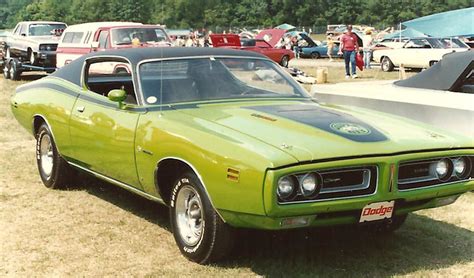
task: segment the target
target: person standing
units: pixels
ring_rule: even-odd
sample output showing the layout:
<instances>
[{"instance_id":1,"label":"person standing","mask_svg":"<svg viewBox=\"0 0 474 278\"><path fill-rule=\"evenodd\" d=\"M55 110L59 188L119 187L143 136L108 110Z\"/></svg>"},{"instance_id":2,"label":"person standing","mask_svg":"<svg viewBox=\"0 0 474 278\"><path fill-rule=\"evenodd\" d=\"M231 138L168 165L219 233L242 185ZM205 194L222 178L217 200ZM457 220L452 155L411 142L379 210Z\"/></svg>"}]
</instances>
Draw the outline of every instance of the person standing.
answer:
<instances>
[{"instance_id":1,"label":"person standing","mask_svg":"<svg viewBox=\"0 0 474 278\"><path fill-rule=\"evenodd\" d=\"M294 36L291 41L292 49L294 52L296 60L297 59L299 59L299 51L298 40L297 36Z\"/></svg>"},{"instance_id":2,"label":"person standing","mask_svg":"<svg viewBox=\"0 0 474 278\"><path fill-rule=\"evenodd\" d=\"M371 69L370 63L371 61L371 50L370 48L373 42L372 33L370 29L367 29L364 36L362 40L363 42L364 64L364 68L367 69Z\"/></svg>"},{"instance_id":3,"label":"person standing","mask_svg":"<svg viewBox=\"0 0 474 278\"><path fill-rule=\"evenodd\" d=\"M329 58L329 62L333 62L332 53L334 48L334 44L335 44L332 38L332 36L327 36L327 54L330 59Z\"/></svg>"},{"instance_id":4,"label":"person standing","mask_svg":"<svg viewBox=\"0 0 474 278\"><path fill-rule=\"evenodd\" d=\"M347 25L347 32L342 35L340 39L340 47L338 53L339 55L343 55L345 63L346 79L349 79L351 76L349 69L349 62L351 66L352 79L357 78L356 69L356 54L359 50L358 40L356 35L352 31L352 25Z\"/></svg>"}]
</instances>

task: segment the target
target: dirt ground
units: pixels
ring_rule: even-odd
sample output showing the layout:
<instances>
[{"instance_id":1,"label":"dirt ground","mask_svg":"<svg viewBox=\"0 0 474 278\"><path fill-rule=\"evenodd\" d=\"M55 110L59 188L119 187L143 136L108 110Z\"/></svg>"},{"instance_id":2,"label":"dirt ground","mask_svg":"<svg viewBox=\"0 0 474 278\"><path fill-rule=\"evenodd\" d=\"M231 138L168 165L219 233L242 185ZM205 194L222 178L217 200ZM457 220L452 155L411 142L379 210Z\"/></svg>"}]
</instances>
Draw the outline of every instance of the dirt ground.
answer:
<instances>
[{"instance_id":1,"label":"dirt ground","mask_svg":"<svg viewBox=\"0 0 474 278\"><path fill-rule=\"evenodd\" d=\"M474 270L474 193L466 193L453 205L411 214L403 227L392 235L377 237L355 233L346 228L272 232L245 231L239 237L238 245L231 258L216 265L202 266L189 262L179 253L170 230L167 208L143 199L116 187L82 175L68 191L49 190L42 185L36 169L33 138L16 123L10 111L9 100L14 91L15 87L29 80L16 82L0 78L0 174L0 276L18 277L83 276L95 277L106 276L220 276L260 276L293 277L300 276L323 277L375 277L398 276L421 277L472 277Z\"/></svg>"}]
</instances>

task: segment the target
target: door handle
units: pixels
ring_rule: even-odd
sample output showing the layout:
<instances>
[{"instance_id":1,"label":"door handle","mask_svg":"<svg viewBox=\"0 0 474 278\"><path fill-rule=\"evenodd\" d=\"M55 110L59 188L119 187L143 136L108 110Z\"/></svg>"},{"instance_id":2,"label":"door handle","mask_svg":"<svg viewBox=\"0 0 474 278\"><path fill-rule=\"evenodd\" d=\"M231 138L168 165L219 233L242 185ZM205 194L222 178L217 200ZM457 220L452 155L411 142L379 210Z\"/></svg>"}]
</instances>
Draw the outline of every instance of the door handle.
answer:
<instances>
[{"instance_id":1,"label":"door handle","mask_svg":"<svg viewBox=\"0 0 474 278\"><path fill-rule=\"evenodd\" d=\"M76 108L78 112L82 113L85 109L85 107L83 106L79 106Z\"/></svg>"}]
</instances>

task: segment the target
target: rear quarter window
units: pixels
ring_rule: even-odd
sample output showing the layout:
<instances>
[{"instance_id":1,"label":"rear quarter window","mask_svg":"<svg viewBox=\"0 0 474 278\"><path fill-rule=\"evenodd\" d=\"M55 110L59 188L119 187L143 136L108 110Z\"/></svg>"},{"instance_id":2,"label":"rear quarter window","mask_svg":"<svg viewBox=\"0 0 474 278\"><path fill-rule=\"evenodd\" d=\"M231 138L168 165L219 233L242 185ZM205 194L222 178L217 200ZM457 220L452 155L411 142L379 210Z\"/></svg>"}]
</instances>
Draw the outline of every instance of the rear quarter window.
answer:
<instances>
[{"instance_id":1,"label":"rear quarter window","mask_svg":"<svg viewBox=\"0 0 474 278\"><path fill-rule=\"evenodd\" d=\"M62 43L81 43L82 38L84 33L82 32L66 32L64 35L63 40L62 38Z\"/></svg>"}]
</instances>

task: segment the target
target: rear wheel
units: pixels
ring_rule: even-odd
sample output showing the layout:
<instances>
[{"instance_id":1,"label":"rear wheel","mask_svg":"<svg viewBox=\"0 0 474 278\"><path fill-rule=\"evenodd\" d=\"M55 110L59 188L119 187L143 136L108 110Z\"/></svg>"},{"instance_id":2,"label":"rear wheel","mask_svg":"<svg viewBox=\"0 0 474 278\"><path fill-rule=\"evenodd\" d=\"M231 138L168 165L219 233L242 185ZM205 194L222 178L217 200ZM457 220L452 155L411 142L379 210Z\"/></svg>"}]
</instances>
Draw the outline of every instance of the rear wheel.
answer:
<instances>
[{"instance_id":1,"label":"rear wheel","mask_svg":"<svg viewBox=\"0 0 474 278\"><path fill-rule=\"evenodd\" d=\"M319 52L315 52L311 53L311 58L314 59L319 59L320 57L320 56Z\"/></svg>"},{"instance_id":2,"label":"rear wheel","mask_svg":"<svg viewBox=\"0 0 474 278\"><path fill-rule=\"evenodd\" d=\"M36 156L37 164L40 176L43 183L47 188L58 189L65 188L67 183L71 179L72 171L67 163L59 154L57 149L51 132L48 126L44 122L39 128L36 137Z\"/></svg>"},{"instance_id":3,"label":"rear wheel","mask_svg":"<svg viewBox=\"0 0 474 278\"><path fill-rule=\"evenodd\" d=\"M381 68L384 72L388 72L393 71L394 67L393 63L392 62L389 58L385 56L385 57L382 58L381 64Z\"/></svg>"},{"instance_id":4,"label":"rear wheel","mask_svg":"<svg viewBox=\"0 0 474 278\"><path fill-rule=\"evenodd\" d=\"M430 61L429 64L430 68L431 67L437 63L439 61Z\"/></svg>"},{"instance_id":5,"label":"rear wheel","mask_svg":"<svg viewBox=\"0 0 474 278\"><path fill-rule=\"evenodd\" d=\"M285 56L283 56L280 62L280 65L284 67L288 67L289 62L289 58L286 54Z\"/></svg>"},{"instance_id":6,"label":"rear wheel","mask_svg":"<svg viewBox=\"0 0 474 278\"><path fill-rule=\"evenodd\" d=\"M194 173L185 171L175 183L172 192L170 204L170 215L172 231L176 242L182 254L188 259L201 264L205 264L216 261L220 259L230 252L234 241L232 228L224 223L212 206L200 181Z\"/></svg>"}]
</instances>

